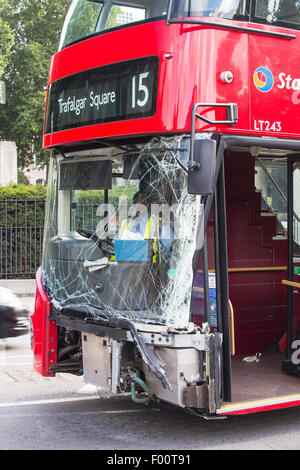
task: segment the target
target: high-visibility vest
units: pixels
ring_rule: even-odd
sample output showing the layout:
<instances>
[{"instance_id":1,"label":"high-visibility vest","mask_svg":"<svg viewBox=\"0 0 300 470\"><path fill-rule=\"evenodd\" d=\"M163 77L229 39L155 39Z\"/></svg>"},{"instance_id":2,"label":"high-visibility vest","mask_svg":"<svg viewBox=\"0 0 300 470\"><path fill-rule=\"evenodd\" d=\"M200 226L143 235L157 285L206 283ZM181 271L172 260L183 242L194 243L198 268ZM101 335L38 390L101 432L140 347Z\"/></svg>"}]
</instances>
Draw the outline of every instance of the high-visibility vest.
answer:
<instances>
[{"instance_id":1,"label":"high-visibility vest","mask_svg":"<svg viewBox=\"0 0 300 470\"><path fill-rule=\"evenodd\" d=\"M152 262L154 263L161 262L161 255L160 244L158 244L156 237L153 237L153 251ZM118 237L118 241L120 239L123 234L125 230L129 231L131 225L134 219L130 219L129 222L126 219L122 221L121 226ZM151 216L148 220L145 229L143 237L144 240L149 240L151 232L152 223L154 223L154 218Z\"/></svg>"}]
</instances>

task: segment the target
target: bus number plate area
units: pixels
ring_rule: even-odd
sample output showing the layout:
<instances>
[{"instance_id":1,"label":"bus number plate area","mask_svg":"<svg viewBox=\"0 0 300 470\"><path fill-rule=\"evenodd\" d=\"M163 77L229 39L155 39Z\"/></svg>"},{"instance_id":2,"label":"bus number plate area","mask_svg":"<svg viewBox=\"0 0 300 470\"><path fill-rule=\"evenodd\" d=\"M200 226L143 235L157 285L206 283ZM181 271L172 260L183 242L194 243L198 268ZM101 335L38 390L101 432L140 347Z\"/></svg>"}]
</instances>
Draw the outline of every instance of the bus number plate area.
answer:
<instances>
[{"instance_id":1,"label":"bus number plate area","mask_svg":"<svg viewBox=\"0 0 300 470\"><path fill-rule=\"evenodd\" d=\"M102 123L119 121L155 115L156 109L159 61L157 57L146 58L123 62L107 66L104 66L78 73L56 81L49 85L45 130L46 134L73 128Z\"/></svg>"}]
</instances>

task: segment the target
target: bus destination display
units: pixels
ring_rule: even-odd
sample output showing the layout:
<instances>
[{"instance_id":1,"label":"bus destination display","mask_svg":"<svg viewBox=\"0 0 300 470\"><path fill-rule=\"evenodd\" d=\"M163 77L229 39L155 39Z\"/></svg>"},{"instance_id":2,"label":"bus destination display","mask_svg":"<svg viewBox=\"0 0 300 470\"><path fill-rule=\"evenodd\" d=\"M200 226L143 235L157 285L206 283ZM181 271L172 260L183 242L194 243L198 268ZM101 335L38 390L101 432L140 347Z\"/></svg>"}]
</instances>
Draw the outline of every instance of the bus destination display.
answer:
<instances>
[{"instance_id":1,"label":"bus destination display","mask_svg":"<svg viewBox=\"0 0 300 470\"><path fill-rule=\"evenodd\" d=\"M48 96L45 130L46 134L68 129L89 125L151 116L155 114L156 108L158 73L158 57L149 57L102 67L82 72L57 81L50 85Z\"/></svg>"}]
</instances>

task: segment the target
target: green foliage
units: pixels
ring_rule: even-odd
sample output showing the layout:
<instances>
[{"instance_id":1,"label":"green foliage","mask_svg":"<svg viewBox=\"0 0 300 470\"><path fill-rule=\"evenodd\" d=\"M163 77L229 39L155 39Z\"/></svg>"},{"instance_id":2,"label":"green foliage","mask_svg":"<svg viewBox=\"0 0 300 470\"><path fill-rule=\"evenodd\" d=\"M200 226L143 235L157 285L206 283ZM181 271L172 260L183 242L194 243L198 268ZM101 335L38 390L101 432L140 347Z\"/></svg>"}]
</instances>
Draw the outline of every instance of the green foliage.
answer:
<instances>
[{"instance_id":1,"label":"green foliage","mask_svg":"<svg viewBox=\"0 0 300 470\"><path fill-rule=\"evenodd\" d=\"M76 203L81 204L99 204L104 202L104 191L102 190L88 190L90 191L84 190L79 190L75 192L76 196Z\"/></svg>"},{"instance_id":2,"label":"green foliage","mask_svg":"<svg viewBox=\"0 0 300 470\"><path fill-rule=\"evenodd\" d=\"M0 78L1 78L4 70L8 62L11 48L13 44L14 38L10 27L8 23L2 18L2 11L8 7L8 2L5 0L0 0Z\"/></svg>"},{"instance_id":3,"label":"green foliage","mask_svg":"<svg viewBox=\"0 0 300 470\"><path fill-rule=\"evenodd\" d=\"M42 185L34 185L16 184L6 186L0 186L0 200L5 199L15 200L42 199L46 199L46 188Z\"/></svg>"},{"instance_id":4,"label":"green foliage","mask_svg":"<svg viewBox=\"0 0 300 470\"><path fill-rule=\"evenodd\" d=\"M23 171L19 170L18 171L18 184L29 185L30 183L28 179L24 173Z\"/></svg>"},{"instance_id":5,"label":"green foliage","mask_svg":"<svg viewBox=\"0 0 300 470\"><path fill-rule=\"evenodd\" d=\"M60 33L67 10L72 0L9 0L9 6L6 0L0 0L0 13L1 21L8 25L14 37L14 43L11 49L11 53L3 74L3 78L6 83L7 105L0 107L0 139L11 140L16 142L18 150L19 167L23 168L32 162L34 154L37 158L37 163L44 164L48 162L48 154L42 150L42 137L47 80L50 61L51 56L57 51Z\"/></svg>"},{"instance_id":6,"label":"green foliage","mask_svg":"<svg viewBox=\"0 0 300 470\"><path fill-rule=\"evenodd\" d=\"M29 199L24 201L17 201L8 200L4 201L0 200L0 227L12 230L12 229L16 230L19 228L29 228L34 229L37 227L43 228L44 224L44 214L45 204L43 199L39 199L33 200Z\"/></svg>"}]
</instances>

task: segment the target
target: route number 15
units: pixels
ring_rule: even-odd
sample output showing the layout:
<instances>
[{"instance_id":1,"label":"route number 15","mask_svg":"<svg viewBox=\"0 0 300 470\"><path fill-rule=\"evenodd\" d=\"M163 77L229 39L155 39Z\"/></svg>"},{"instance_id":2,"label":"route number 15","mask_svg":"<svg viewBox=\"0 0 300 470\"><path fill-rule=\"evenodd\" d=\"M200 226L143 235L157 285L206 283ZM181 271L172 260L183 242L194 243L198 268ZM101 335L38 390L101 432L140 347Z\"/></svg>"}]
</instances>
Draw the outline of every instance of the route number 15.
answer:
<instances>
[{"instance_id":1,"label":"route number 15","mask_svg":"<svg viewBox=\"0 0 300 470\"><path fill-rule=\"evenodd\" d=\"M148 77L149 73L150 72L144 72L146 73L142 73L137 76L133 76L132 79L132 108L140 107L144 107L147 103L149 99L149 91L147 86L143 81ZM137 98L137 94L138 92L138 96ZM138 83L137 81L138 78ZM138 84L138 89L137 87Z\"/></svg>"}]
</instances>

